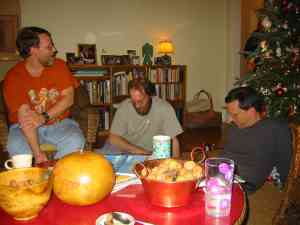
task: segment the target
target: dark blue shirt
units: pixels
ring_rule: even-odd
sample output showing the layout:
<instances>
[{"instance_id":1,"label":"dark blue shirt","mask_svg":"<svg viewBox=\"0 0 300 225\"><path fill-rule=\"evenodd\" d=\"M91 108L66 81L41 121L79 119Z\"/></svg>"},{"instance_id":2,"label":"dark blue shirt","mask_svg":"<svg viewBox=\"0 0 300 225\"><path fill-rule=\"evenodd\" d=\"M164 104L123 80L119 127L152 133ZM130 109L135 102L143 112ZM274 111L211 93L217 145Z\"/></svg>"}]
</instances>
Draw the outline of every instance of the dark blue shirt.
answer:
<instances>
[{"instance_id":1,"label":"dark blue shirt","mask_svg":"<svg viewBox=\"0 0 300 225\"><path fill-rule=\"evenodd\" d=\"M264 119L259 121L251 127L243 128L239 128L235 125L231 125L228 129L227 137L224 150L221 156L233 159L235 161L237 172L240 176L248 182L249 188L248 192L253 192L262 186L275 165L279 173L281 182L285 182L288 175L292 153L292 142L291 133L287 123L288 122L269 119Z\"/></svg>"}]
</instances>

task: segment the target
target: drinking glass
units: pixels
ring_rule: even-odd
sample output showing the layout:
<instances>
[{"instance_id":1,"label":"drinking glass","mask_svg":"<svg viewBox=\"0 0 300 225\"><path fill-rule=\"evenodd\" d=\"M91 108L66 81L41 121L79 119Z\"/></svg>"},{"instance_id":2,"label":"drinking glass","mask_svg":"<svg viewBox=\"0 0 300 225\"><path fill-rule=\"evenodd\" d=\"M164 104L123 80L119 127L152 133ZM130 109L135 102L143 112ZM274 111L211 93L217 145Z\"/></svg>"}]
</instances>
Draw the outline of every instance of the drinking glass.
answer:
<instances>
[{"instance_id":1,"label":"drinking glass","mask_svg":"<svg viewBox=\"0 0 300 225\"><path fill-rule=\"evenodd\" d=\"M234 161L230 159L226 158L208 158L205 162L205 175L206 179L205 196L205 210L208 215L215 217L219 217L228 216L230 212L231 206L232 187L234 172Z\"/></svg>"}]
</instances>

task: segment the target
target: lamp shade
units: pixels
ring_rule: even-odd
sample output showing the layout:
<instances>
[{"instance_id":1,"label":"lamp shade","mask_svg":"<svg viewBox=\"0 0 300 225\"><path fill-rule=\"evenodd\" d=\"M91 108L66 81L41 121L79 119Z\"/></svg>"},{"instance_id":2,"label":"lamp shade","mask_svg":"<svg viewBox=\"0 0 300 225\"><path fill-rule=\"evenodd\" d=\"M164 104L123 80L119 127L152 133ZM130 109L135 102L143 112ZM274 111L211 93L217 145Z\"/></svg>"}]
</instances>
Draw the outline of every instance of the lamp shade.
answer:
<instances>
[{"instance_id":1,"label":"lamp shade","mask_svg":"<svg viewBox=\"0 0 300 225\"><path fill-rule=\"evenodd\" d=\"M159 53L163 53L167 54L168 53L173 53L174 51L174 47L171 41L161 41L160 43L159 41L159 46L158 51Z\"/></svg>"}]
</instances>

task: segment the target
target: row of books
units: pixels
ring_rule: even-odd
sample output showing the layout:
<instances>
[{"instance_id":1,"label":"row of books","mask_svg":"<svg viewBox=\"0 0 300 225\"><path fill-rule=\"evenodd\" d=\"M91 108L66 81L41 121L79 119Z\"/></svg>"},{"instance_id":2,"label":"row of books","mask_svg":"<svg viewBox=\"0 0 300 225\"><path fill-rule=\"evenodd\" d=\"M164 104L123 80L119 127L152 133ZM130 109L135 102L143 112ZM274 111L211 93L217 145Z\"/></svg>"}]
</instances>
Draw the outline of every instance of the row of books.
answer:
<instances>
[{"instance_id":1,"label":"row of books","mask_svg":"<svg viewBox=\"0 0 300 225\"><path fill-rule=\"evenodd\" d=\"M128 95L128 82L133 79L144 78L145 78L145 72L143 71L137 71L133 72L131 71L127 72L124 71L120 72L114 73L112 80L112 96Z\"/></svg>"},{"instance_id":2,"label":"row of books","mask_svg":"<svg viewBox=\"0 0 300 225\"><path fill-rule=\"evenodd\" d=\"M85 80L81 80L80 83L84 86L87 91L89 95L90 103L94 105L109 104L111 103L111 95L110 88L111 90L110 80L95 80L89 81ZM174 83L166 84L155 84L155 89L156 95L164 99L175 100L181 100L183 97L182 83ZM112 96L128 95L128 80L127 76L120 76L113 80L112 91Z\"/></svg>"},{"instance_id":3,"label":"row of books","mask_svg":"<svg viewBox=\"0 0 300 225\"><path fill-rule=\"evenodd\" d=\"M157 68L152 70L151 69L149 76L149 80L154 83L171 82L180 82L183 80L184 72L184 71L179 68Z\"/></svg>"},{"instance_id":4,"label":"row of books","mask_svg":"<svg viewBox=\"0 0 300 225\"><path fill-rule=\"evenodd\" d=\"M75 77L96 77L108 75L108 71L106 69L96 68L83 68L85 69L80 69L73 71L72 72Z\"/></svg>"},{"instance_id":5,"label":"row of books","mask_svg":"<svg viewBox=\"0 0 300 225\"><path fill-rule=\"evenodd\" d=\"M94 105L105 104L110 104L111 102L111 94L110 90L111 88L110 84L110 80L81 80L80 83L84 86L87 91L89 95L90 103Z\"/></svg>"},{"instance_id":6,"label":"row of books","mask_svg":"<svg viewBox=\"0 0 300 225\"><path fill-rule=\"evenodd\" d=\"M126 95L128 95L128 82L133 79L137 78L139 76L144 76L145 71L122 71L113 73L112 79L110 84L110 79L100 80L81 80L81 84L84 85L89 94L90 99L90 103L96 105L107 104L111 104L111 97ZM156 95L164 99L175 100L179 100L183 98L183 93L182 86L180 82L183 78L183 71L180 67L178 68L158 68L151 70L149 79L155 84ZM104 69L85 69L87 68L74 71L74 75L82 76L83 75L91 76L95 75L102 76L107 74L107 71Z\"/></svg>"},{"instance_id":7,"label":"row of books","mask_svg":"<svg viewBox=\"0 0 300 225\"><path fill-rule=\"evenodd\" d=\"M182 84L180 83L173 83L169 84L155 84L156 95L164 99L175 100L181 100L183 97L183 93Z\"/></svg>"},{"instance_id":8,"label":"row of books","mask_svg":"<svg viewBox=\"0 0 300 225\"><path fill-rule=\"evenodd\" d=\"M126 72L118 72L120 73L115 73L112 80L112 96L128 95L128 82L133 79L132 74L132 73L127 74Z\"/></svg>"},{"instance_id":9,"label":"row of books","mask_svg":"<svg viewBox=\"0 0 300 225\"><path fill-rule=\"evenodd\" d=\"M101 108L97 109L99 110L100 117L99 122L99 131L108 130L110 129L110 113L108 109L106 108Z\"/></svg>"},{"instance_id":10,"label":"row of books","mask_svg":"<svg viewBox=\"0 0 300 225\"><path fill-rule=\"evenodd\" d=\"M109 75L109 71L108 69L98 68L83 68L81 69L77 69L72 71L73 75L76 77L99 77L107 75ZM134 79L136 79L142 76L142 77L146 76L146 71L140 69L134 68L133 69L128 71L128 70L117 72L113 73L113 76L117 76L121 74L127 74L127 75L129 78L129 80Z\"/></svg>"},{"instance_id":11,"label":"row of books","mask_svg":"<svg viewBox=\"0 0 300 225\"><path fill-rule=\"evenodd\" d=\"M135 68L134 67L131 71L127 72L124 72L128 74L128 80L137 79L143 77L147 76L146 75L146 71ZM114 77L116 74L117 73L114 73Z\"/></svg>"}]
</instances>

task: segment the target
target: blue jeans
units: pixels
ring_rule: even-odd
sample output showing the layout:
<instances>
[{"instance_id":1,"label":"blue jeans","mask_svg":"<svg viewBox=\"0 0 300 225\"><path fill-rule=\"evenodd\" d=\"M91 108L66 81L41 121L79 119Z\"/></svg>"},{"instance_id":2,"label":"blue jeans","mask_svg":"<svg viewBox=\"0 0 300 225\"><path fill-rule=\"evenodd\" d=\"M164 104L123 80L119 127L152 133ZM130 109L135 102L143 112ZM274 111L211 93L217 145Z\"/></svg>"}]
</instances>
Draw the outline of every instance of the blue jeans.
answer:
<instances>
[{"instance_id":1,"label":"blue jeans","mask_svg":"<svg viewBox=\"0 0 300 225\"><path fill-rule=\"evenodd\" d=\"M127 154L123 152L116 146L106 142L102 148L101 149L97 149L96 152L99 153L103 154L111 163L115 171L115 172L124 173L133 173L133 167L136 163L145 161L149 155Z\"/></svg>"},{"instance_id":2,"label":"blue jeans","mask_svg":"<svg viewBox=\"0 0 300 225\"><path fill-rule=\"evenodd\" d=\"M78 124L73 120L68 118L61 121L51 125L46 126L42 126L38 128L38 136L40 145L46 143L55 145L57 149L57 152L54 157L56 159L60 158L69 153L76 151L84 146L85 140L84 136ZM9 131L7 147L9 155L12 156L17 154L21 154L32 153L31 149L21 129L20 128L19 124L13 124L9 129Z\"/></svg>"}]
</instances>

